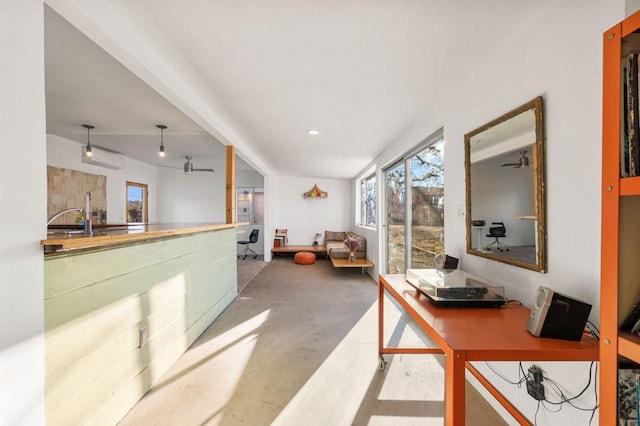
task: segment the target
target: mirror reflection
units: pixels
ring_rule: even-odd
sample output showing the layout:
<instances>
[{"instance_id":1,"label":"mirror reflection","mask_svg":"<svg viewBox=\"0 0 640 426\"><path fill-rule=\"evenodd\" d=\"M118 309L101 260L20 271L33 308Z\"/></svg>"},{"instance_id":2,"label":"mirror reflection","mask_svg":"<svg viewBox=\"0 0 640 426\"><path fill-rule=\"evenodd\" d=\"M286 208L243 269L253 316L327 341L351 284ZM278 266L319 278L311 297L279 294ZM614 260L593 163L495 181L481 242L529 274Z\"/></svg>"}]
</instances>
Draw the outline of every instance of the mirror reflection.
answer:
<instances>
[{"instance_id":1,"label":"mirror reflection","mask_svg":"<svg viewBox=\"0 0 640 426\"><path fill-rule=\"evenodd\" d=\"M544 198L544 146L542 104L542 96L465 135L466 210L467 222L467 252L479 256L541 272L545 271L546 224Z\"/></svg>"}]
</instances>

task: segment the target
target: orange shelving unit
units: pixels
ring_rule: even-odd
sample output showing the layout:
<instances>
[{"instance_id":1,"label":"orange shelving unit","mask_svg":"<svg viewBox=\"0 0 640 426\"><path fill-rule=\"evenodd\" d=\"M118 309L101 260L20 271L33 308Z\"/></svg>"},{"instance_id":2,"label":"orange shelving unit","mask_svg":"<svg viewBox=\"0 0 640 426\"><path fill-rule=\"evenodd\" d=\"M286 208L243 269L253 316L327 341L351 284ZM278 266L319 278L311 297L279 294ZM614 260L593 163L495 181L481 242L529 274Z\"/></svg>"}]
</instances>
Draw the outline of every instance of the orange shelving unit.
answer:
<instances>
[{"instance_id":1,"label":"orange shelving unit","mask_svg":"<svg viewBox=\"0 0 640 426\"><path fill-rule=\"evenodd\" d=\"M640 177L620 178L622 127L623 122L622 59L632 52L640 52L640 12L636 12L603 34L603 146L601 274L601 290L600 395L600 425L617 425L617 408L618 360L619 354L640 364L640 337L620 330L619 326L640 296Z\"/></svg>"}]
</instances>

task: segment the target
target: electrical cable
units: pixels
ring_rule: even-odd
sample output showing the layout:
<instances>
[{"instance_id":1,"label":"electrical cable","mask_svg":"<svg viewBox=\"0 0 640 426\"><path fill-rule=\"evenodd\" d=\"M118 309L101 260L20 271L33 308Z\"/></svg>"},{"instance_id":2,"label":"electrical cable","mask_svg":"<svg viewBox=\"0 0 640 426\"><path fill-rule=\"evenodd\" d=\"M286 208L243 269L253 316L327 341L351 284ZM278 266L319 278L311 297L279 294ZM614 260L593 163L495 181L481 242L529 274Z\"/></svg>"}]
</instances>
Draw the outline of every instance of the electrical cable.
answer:
<instances>
[{"instance_id":1,"label":"electrical cable","mask_svg":"<svg viewBox=\"0 0 640 426\"><path fill-rule=\"evenodd\" d=\"M565 402L569 402L574 400L578 398L584 394L589 387L591 383L592 379L593 368L595 364L593 360L590 364L589 374L589 378L587 383L585 387L576 395L570 398L566 398L559 386L559 384L545 375L544 377L549 383L554 385L558 387L559 393L559 397L560 395L562 401L558 402L546 401L552 404L561 404ZM577 409L578 407L573 406Z\"/></svg>"},{"instance_id":2,"label":"electrical cable","mask_svg":"<svg viewBox=\"0 0 640 426\"><path fill-rule=\"evenodd\" d=\"M522 363L523 362L519 362L519 369L522 376L519 376L518 378L520 382L518 383L522 383L522 380L524 377L525 381L524 379L525 383L527 378L528 377L524 370Z\"/></svg>"},{"instance_id":3,"label":"electrical cable","mask_svg":"<svg viewBox=\"0 0 640 426\"><path fill-rule=\"evenodd\" d=\"M596 340L600 340L600 331L594 323L588 320L587 319L586 327L589 331L590 335Z\"/></svg>"},{"instance_id":4,"label":"electrical cable","mask_svg":"<svg viewBox=\"0 0 640 426\"><path fill-rule=\"evenodd\" d=\"M557 402L550 401L545 398L545 402L562 407L562 404L567 403L574 408L580 411L591 411L591 414L589 424L590 426L595 415L595 412L599 407L597 395L597 375L598 367L596 363L592 361L590 364L589 377L587 384L578 394L570 398L566 397L559 384L555 381L545 376L545 378L549 384L549 388L555 392L559 396L561 400ZM595 398L595 405L591 408L580 407L571 402L584 394L591 384L594 366L595 368L594 390ZM546 405L544 409L547 409Z\"/></svg>"},{"instance_id":5,"label":"electrical cable","mask_svg":"<svg viewBox=\"0 0 640 426\"><path fill-rule=\"evenodd\" d=\"M591 411L591 415L589 421L590 426L599 407L597 387L597 383L598 365L592 360L589 369L589 373L587 382L584 388L574 396L568 398L565 394L559 383L554 380L549 378L546 374L542 376L548 384L548 388L557 395L560 401L551 401L545 397L544 400L539 400L534 417L534 425L537 424L537 417L541 404L546 411L553 413L560 412L565 402L572 407L580 411ZM485 362L486 365L492 372L505 381L510 384L516 385L520 388L522 384L528 381L528 377L524 370L522 362L518 362L518 381L513 381L509 379L496 370L489 362ZM580 397L591 387L592 379L594 384L595 405L591 408L579 407L572 402ZM559 407L554 411L544 403ZM591 324L596 331L597 328ZM595 366L595 376L593 375Z\"/></svg>"},{"instance_id":6,"label":"electrical cable","mask_svg":"<svg viewBox=\"0 0 640 426\"><path fill-rule=\"evenodd\" d=\"M589 423L590 426L594 417L596 409L599 407L598 394L597 390L598 390L599 385L598 384L598 364L596 364L595 367L595 373L594 388L595 406L590 418Z\"/></svg>"},{"instance_id":7,"label":"electrical cable","mask_svg":"<svg viewBox=\"0 0 640 426\"><path fill-rule=\"evenodd\" d=\"M510 380L504 376L493 367L489 362L485 362L485 363L490 370L499 377L503 379L505 381L510 384L516 385L520 388L522 383L526 382L526 374L524 378L520 377L519 377L518 381L514 382ZM520 362L520 368L523 372L522 367Z\"/></svg>"},{"instance_id":8,"label":"electrical cable","mask_svg":"<svg viewBox=\"0 0 640 426\"><path fill-rule=\"evenodd\" d=\"M589 320L587 320L587 324L591 327L599 334L600 334L600 332L598 328L594 323Z\"/></svg>"},{"instance_id":9,"label":"electrical cable","mask_svg":"<svg viewBox=\"0 0 640 426\"><path fill-rule=\"evenodd\" d=\"M561 411L562 409L562 405L559 405L556 411L552 410L549 406L548 408L544 403L548 401L546 399L542 401L541 401L543 405L543 408L547 411L551 413L557 413Z\"/></svg>"}]
</instances>

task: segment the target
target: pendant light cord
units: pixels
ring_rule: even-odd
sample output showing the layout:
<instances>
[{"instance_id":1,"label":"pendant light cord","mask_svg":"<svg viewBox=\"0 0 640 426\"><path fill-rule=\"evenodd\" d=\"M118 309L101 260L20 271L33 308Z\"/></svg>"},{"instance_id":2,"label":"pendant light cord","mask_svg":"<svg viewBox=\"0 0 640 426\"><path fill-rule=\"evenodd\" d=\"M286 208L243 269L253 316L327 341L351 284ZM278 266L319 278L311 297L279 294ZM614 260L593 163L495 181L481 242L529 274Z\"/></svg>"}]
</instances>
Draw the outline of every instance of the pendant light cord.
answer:
<instances>
[{"instance_id":1,"label":"pendant light cord","mask_svg":"<svg viewBox=\"0 0 640 426\"><path fill-rule=\"evenodd\" d=\"M92 150L90 142L90 130L96 127L92 126L94 125L84 124L82 126L87 129L87 141L86 152L86 156L92 156Z\"/></svg>"}]
</instances>

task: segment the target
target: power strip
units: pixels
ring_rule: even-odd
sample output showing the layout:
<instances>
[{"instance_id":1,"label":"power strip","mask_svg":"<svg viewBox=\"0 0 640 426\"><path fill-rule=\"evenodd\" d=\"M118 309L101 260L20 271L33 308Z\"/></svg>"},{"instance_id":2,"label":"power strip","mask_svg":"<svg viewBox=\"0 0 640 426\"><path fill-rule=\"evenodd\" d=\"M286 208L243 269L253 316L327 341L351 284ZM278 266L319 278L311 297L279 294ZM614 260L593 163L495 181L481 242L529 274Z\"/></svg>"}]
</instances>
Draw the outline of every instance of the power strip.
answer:
<instances>
[{"instance_id":1,"label":"power strip","mask_svg":"<svg viewBox=\"0 0 640 426\"><path fill-rule=\"evenodd\" d=\"M527 380L527 390L528 394L532 396L535 399L539 401L541 400L545 400L545 391L543 383L531 381Z\"/></svg>"},{"instance_id":2,"label":"power strip","mask_svg":"<svg viewBox=\"0 0 640 426\"><path fill-rule=\"evenodd\" d=\"M536 365L532 365L528 370L527 381L527 392L535 399L539 401L545 399L545 389L543 383L543 373L541 369Z\"/></svg>"},{"instance_id":3,"label":"power strip","mask_svg":"<svg viewBox=\"0 0 640 426\"><path fill-rule=\"evenodd\" d=\"M528 370L529 375L528 376L528 380L540 383L543 381L543 373L541 369L537 366L536 365L532 365Z\"/></svg>"}]
</instances>

